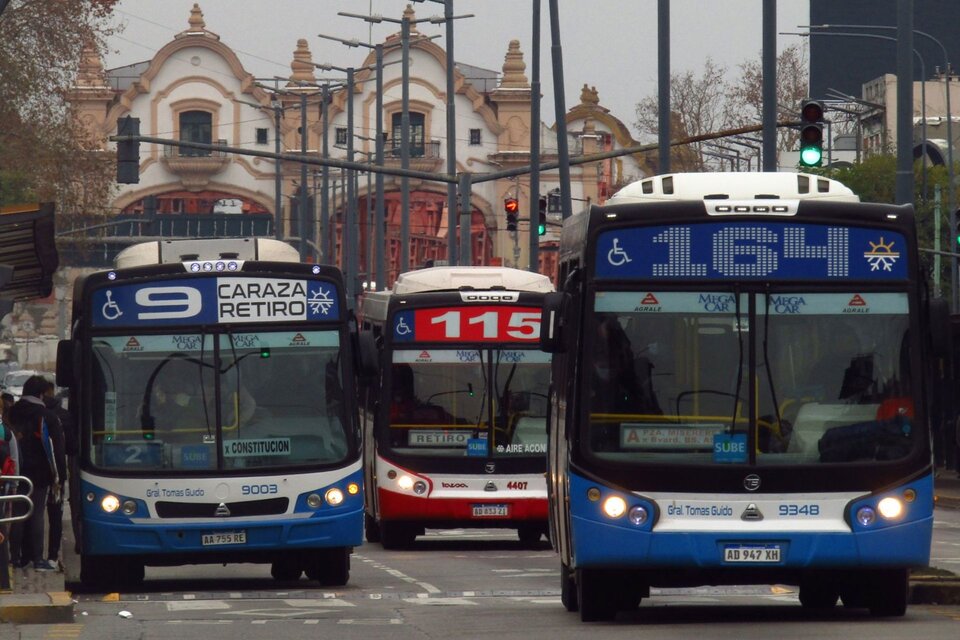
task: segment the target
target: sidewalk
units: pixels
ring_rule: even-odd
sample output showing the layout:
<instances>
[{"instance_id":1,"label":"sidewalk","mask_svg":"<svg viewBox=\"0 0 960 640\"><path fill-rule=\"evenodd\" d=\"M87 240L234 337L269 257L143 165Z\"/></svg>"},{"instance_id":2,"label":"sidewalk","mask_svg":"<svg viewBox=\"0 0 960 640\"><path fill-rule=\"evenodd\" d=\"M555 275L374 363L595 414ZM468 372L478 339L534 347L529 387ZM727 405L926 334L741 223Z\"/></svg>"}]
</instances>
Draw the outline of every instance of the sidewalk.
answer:
<instances>
[{"instance_id":1,"label":"sidewalk","mask_svg":"<svg viewBox=\"0 0 960 640\"><path fill-rule=\"evenodd\" d=\"M65 588L63 572L38 572L31 569L15 569L12 575L13 593L0 593L0 623L8 622L21 624L34 623L52 624L74 622L74 608L72 596ZM940 569L930 568L913 573L911 577L911 604L960 604L960 576ZM956 472L943 470L935 480L935 499L937 508L960 509L960 479ZM69 519L64 522L65 548L73 543Z\"/></svg>"}]
</instances>

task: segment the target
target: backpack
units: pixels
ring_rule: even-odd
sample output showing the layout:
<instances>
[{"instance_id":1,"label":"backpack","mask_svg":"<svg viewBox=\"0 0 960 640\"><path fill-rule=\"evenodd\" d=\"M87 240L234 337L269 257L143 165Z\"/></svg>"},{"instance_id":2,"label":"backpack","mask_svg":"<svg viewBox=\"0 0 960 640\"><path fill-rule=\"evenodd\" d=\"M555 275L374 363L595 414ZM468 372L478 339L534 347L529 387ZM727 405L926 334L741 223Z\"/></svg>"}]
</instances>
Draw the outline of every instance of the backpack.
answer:
<instances>
[{"instance_id":1,"label":"backpack","mask_svg":"<svg viewBox=\"0 0 960 640\"><path fill-rule=\"evenodd\" d=\"M8 429L0 421L0 476L10 476L15 475L16 468L16 464L11 454L10 440L13 436L12 432Z\"/></svg>"}]
</instances>

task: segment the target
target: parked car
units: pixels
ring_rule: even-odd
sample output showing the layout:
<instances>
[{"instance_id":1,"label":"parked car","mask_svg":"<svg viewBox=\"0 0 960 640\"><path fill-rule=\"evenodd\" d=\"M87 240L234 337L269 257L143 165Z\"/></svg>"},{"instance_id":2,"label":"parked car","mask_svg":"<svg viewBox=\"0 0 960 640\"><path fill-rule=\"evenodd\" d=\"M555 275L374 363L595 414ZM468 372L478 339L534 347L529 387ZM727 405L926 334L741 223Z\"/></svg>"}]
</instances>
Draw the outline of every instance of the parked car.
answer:
<instances>
[{"instance_id":1,"label":"parked car","mask_svg":"<svg viewBox=\"0 0 960 640\"><path fill-rule=\"evenodd\" d=\"M27 379L34 375L41 375L51 380L55 379L54 373L31 370L16 370L8 372L4 375L0 384L0 392L6 392L11 394L15 401L19 399L22 393L23 386Z\"/></svg>"}]
</instances>

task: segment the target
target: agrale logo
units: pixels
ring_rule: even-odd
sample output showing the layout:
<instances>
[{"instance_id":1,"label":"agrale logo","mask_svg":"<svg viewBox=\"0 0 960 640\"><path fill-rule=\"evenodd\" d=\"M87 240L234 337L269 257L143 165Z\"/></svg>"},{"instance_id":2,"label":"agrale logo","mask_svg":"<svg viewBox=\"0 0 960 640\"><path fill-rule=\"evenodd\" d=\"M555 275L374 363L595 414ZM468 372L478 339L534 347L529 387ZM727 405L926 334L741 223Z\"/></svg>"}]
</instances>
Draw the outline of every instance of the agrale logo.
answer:
<instances>
[{"instance_id":1,"label":"agrale logo","mask_svg":"<svg viewBox=\"0 0 960 640\"><path fill-rule=\"evenodd\" d=\"M648 292L640 302L640 303L634 310L634 312L660 312L662 309L658 300L652 292Z\"/></svg>"},{"instance_id":2,"label":"agrale logo","mask_svg":"<svg viewBox=\"0 0 960 640\"><path fill-rule=\"evenodd\" d=\"M855 294L848 303L846 308L843 311L843 313L869 313L870 310L867 301L859 294Z\"/></svg>"}]
</instances>

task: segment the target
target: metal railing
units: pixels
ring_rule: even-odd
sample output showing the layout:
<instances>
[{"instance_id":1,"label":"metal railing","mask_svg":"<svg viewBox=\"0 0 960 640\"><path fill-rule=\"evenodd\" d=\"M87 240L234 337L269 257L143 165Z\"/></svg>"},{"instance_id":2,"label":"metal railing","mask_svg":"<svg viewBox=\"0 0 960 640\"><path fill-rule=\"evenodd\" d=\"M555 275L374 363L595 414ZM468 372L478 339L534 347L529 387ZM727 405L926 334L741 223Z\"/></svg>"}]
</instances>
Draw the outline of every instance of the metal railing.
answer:
<instances>
[{"instance_id":1,"label":"metal railing","mask_svg":"<svg viewBox=\"0 0 960 640\"><path fill-rule=\"evenodd\" d=\"M228 157L226 153L220 150L198 149L186 147L168 146L163 146L163 156L166 158L191 157L202 157L223 158ZM227 139L219 139L214 142L209 141L205 141L209 144L213 144L227 146Z\"/></svg>"},{"instance_id":2,"label":"metal railing","mask_svg":"<svg viewBox=\"0 0 960 640\"><path fill-rule=\"evenodd\" d=\"M0 476L0 497L0 524L16 522L26 520L32 514L34 506L32 501L29 496L33 491L33 484L31 480L24 476ZM18 516L8 515L6 507L7 503L19 502L26 502L28 508L26 513ZM16 493L5 493L6 489L12 484L15 490L22 483L27 484L27 490L26 494Z\"/></svg>"}]
</instances>

